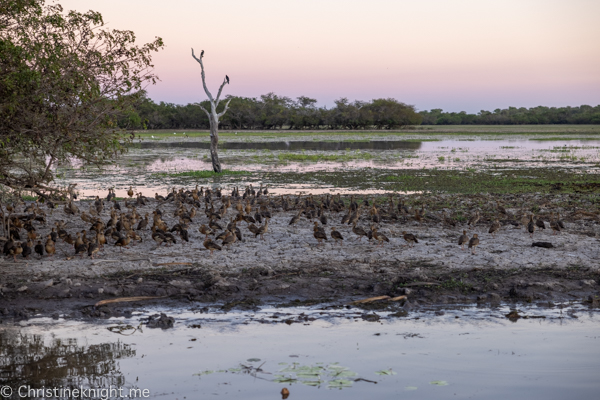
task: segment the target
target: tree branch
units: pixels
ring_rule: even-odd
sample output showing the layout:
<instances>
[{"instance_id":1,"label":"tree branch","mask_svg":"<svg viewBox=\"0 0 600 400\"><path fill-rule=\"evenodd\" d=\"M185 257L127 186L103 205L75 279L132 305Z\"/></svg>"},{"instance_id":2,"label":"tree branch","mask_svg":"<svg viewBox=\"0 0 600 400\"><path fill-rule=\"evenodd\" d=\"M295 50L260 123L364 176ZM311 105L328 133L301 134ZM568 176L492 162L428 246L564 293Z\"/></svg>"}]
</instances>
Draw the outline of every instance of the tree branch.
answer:
<instances>
[{"instance_id":1,"label":"tree branch","mask_svg":"<svg viewBox=\"0 0 600 400\"><path fill-rule=\"evenodd\" d=\"M219 118L224 115L227 111L229 106L229 104L232 99L230 99L232 98L228 99L225 105L225 106L224 110L220 113L218 115Z\"/></svg>"},{"instance_id":2,"label":"tree branch","mask_svg":"<svg viewBox=\"0 0 600 400\"><path fill-rule=\"evenodd\" d=\"M222 90L225 84L227 83L226 78L224 78L224 80L222 84L220 86L218 92L217 98L215 102L215 108L217 107L220 101L220 98Z\"/></svg>"},{"instance_id":3,"label":"tree branch","mask_svg":"<svg viewBox=\"0 0 600 400\"><path fill-rule=\"evenodd\" d=\"M199 108L205 112L209 119L210 119L210 114L200 103L196 103L199 107Z\"/></svg>"},{"instance_id":4,"label":"tree branch","mask_svg":"<svg viewBox=\"0 0 600 400\"><path fill-rule=\"evenodd\" d=\"M202 54L199 58L195 56L193 48L192 49L192 57L200 64L201 68L201 74L203 86L204 90L211 102L212 103L214 103L214 100L206 85L205 78L205 73L203 64L202 59Z\"/></svg>"}]
</instances>

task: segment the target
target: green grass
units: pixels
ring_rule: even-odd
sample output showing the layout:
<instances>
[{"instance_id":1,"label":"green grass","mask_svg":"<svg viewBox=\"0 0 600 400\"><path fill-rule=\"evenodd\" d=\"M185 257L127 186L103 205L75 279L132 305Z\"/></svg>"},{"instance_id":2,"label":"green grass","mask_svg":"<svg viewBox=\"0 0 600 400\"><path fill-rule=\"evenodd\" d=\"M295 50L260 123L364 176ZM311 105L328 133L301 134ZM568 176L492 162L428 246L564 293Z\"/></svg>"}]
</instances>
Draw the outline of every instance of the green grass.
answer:
<instances>
[{"instance_id":1,"label":"green grass","mask_svg":"<svg viewBox=\"0 0 600 400\"><path fill-rule=\"evenodd\" d=\"M348 152L350 153L342 154L329 155L315 154L293 153L282 153L278 154L277 158L283 162L296 161L308 161L312 162L325 161L336 161L340 162L353 160L358 159L371 159L375 157L371 153L363 152Z\"/></svg>"},{"instance_id":2,"label":"green grass","mask_svg":"<svg viewBox=\"0 0 600 400\"><path fill-rule=\"evenodd\" d=\"M557 141L576 140L584 141L589 140L600 140L600 136L593 138L595 137L570 137L552 136L554 137L538 138L529 138L529 140L536 141Z\"/></svg>"},{"instance_id":3,"label":"green grass","mask_svg":"<svg viewBox=\"0 0 600 400\"><path fill-rule=\"evenodd\" d=\"M244 171L235 171L224 169L220 174L213 171L208 170L196 171L189 171L173 173L157 173L152 175L159 177L171 177L175 178L186 177L200 179L217 177L227 175L247 175L251 173Z\"/></svg>"}]
</instances>

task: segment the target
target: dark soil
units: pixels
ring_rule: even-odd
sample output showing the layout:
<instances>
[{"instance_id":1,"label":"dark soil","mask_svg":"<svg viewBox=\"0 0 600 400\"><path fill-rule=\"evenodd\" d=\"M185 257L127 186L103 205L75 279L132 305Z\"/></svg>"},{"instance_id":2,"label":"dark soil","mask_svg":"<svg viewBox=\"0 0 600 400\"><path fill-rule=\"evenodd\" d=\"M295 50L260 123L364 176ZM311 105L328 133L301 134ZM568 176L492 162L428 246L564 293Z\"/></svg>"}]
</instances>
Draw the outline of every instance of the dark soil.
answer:
<instances>
[{"instance_id":1,"label":"dark soil","mask_svg":"<svg viewBox=\"0 0 600 400\"><path fill-rule=\"evenodd\" d=\"M203 307L218 307L225 311L236 309L253 309L268 303L279 307L324 304L346 305L356 300L377 296L407 296L406 300L397 303L384 300L359 305L368 310L398 310L398 316L405 315L405 310L424 305L480 303L490 305L502 303L530 303L551 307L559 303L582 303L594 308L600 306L600 273L597 269L587 268L508 270L491 269L451 270L420 263L401 268L393 264L372 266L372 273L366 276L349 272L347 267L334 265L322 266L298 265L277 271L258 266L249 268L238 274L222 274L213 269L194 266L173 271L160 270L112 275L96 278L38 283L40 287L22 291L14 284L4 281L0 299L0 324L9 324L35 316L46 316L70 318L105 318L129 314L137 309L154 304L192 308ZM100 301L135 296L152 296L158 298L131 302L118 302L95 306Z\"/></svg>"}]
</instances>

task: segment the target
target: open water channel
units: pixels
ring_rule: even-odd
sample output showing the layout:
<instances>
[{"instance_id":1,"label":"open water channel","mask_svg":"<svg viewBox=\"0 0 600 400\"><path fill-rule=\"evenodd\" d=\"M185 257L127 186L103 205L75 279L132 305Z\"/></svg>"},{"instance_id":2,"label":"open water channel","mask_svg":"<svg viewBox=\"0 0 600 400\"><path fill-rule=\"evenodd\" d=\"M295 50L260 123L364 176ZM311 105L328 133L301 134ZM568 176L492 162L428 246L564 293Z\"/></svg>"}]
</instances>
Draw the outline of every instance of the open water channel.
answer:
<instances>
[{"instance_id":1,"label":"open water channel","mask_svg":"<svg viewBox=\"0 0 600 400\"><path fill-rule=\"evenodd\" d=\"M0 328L0 377L4 386L12 389L14 395L2 398L19 398L28 388L121 388L124 399L131 389L141 389L143 398L193 399L220 398L277 399L285 386L290 392L290 399L467 399L594 399L600 392L600 314L582 306L564 304L549 308L528 307L519 309L520 314L529 318L512 321L505 316L511 309L507 306L488 308L467 307L435 308L420 307L400 316L386 312L376 312L379 319L368 317L374 313L348 307L261 308L250 311L223 312L217 307L197 307L193 309L148 307L125 318L113 318L99 322L43 318L33 318L17 326ZM140 324L144 317L161 312L174 318L174 327L169 329L151 329Z\"/></svg>"}]
</instances>

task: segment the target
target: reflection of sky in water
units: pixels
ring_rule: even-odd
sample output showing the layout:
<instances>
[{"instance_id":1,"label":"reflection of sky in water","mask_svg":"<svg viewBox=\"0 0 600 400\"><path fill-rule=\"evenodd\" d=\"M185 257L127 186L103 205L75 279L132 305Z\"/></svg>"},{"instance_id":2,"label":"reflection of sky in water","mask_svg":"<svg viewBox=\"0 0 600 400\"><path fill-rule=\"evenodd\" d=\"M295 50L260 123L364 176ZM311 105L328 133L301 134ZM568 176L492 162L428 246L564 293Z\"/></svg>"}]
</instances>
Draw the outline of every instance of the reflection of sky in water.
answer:
<instances>
[{"instance_id":1,"label":"reflection of sky in water","mask_svg":"<svg viewBox=\"0 0 600 400\"><path fill-rule=\"evenodd\" d=\"M487 140L474 140L470 138L409 143L396 150L374 150L369 142L351 142L355 149L335 151L324 150L288 151L256 150L219 150L223 168L237 171L242 170L256 173L297 172L309 172L313 173L358 170L365 168L382 168L394 170L432 168L444 169L483 168L518 168L533 167L588 168L590 173L596 173L595 167L600 163L600 140L573 140L551 141L515 139ZM82 165L74 161L72 170L65 170L64 182L79 182L78 188L83 195L94 195L110 186L116 187L117 195L123 198L129 185L135 186L146 195L153 196L155 192L163 192L173 186L196 184L194 179L182 181L175 178L152 176L158 173L174 173L198 170L212 170L207 149L177 147L177 143L170 142L170 147L146 149L133 149L100 173L95 169L78 169ZM335 156L345 155L351 159L343 161L287 161L279 161L278 155L283 153ZM273 188L272 192L279 194L293 194L302 189L288 184ZM224 178L223 184L227 186L228 182L241 186L248 183L243 176ZM314 148L329 148L340 143L330 142L310 142ZM328 188L320 188L313 185L312 193L329 193ZM364 159L361 154L371 154L373 159ZM255 183L262 181L255 176L251 181ZM341 188L340 193L354 192ZM372 147L362 151L359 146ZM270 142L269 146L274 147L278 142ZM268 175L261 180L268 183ZM209 184L207 180L200 180L205 185ZM247 143L233 143L241 146Z\"/></svg>"},{"instance_id":2,"label":"reflection of sky in water","mask_svg":"<svg viewBox=\"0 0 600 400\"><path fill-rule=\"evenodd\" d=\"M204 398L215 395L239 397L242 392L245 399L275 398L285 385L295 398L359 399L373 398L377 399L484 398L539 399L557 398L590 399L595 397L600 389L597 374L600 363L600 347L598 343L598 313L579 306L569 309L553 309L521 308L520 313L527 315L545 315L547 319L521 319L514 323L503 317L510 309L505 306L493 309L470 307L459 309L445 308L443 315L434 315L435 308L410 313L408 318L384 319L380 322L365 322L360 317L365 311L355 309L326 311L334 316L311 322L300 321L288 326L283 321L289 318L296 320L300 312L309 317L322 317L322 308L266 308L256 311L221 313L217 311L201 313L180 309L171 310L148 306L145 313L164 312L176 319L175 329L165 330L144 328L128 337L109 332L105 327L121 322L137 327L139 316L130 320L118 319L92 324L72 321L30 320L17 330L23 334L39 334L65 340L72 338L87 346L104 343L120 343L135 350L132 356L118 359L118 370L126 379L125 385L149 389L153 397L169 392L175 398ZM329 390L325 381L318 388L299 383L283 384L271 382L280 371L295 362L300 366L330 365L336 362L356 374L352 379L362 378L378 382L356 381L343 390ZM262 368L264 372L253 376L228 369L240 368L240 364ZM396 375L382 376L375 373L382 370L393 370ZM435 381L446 381L448 386L431 385ZM408 394L406 387L418 388ZM322 380L333 379L325 373ZM377 311L384 318L388 313Z\"/></svg>"}]
</instances>

